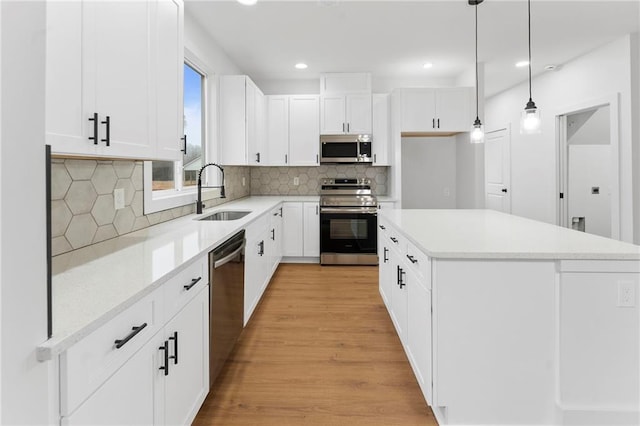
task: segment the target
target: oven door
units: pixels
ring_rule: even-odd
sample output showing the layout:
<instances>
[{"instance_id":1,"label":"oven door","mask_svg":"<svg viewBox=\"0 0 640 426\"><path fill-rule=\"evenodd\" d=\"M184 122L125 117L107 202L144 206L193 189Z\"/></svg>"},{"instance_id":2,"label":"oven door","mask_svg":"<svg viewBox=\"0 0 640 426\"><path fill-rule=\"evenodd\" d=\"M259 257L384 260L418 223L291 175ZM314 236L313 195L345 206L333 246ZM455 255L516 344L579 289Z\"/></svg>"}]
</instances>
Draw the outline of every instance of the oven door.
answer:
<instances>
[{"instance_id":1,"label":"oven door","mask_svg":"<svg viewBox=\"0 0 640 426\"><path fill-rule=\"evenodd\" d=\"M341 208L322 208L320 214L320 220L321 236L320 241L321 253L340 253L371 254L377 252L377 213L362 213L359 209Z\"/></svg>"}]
</instances>

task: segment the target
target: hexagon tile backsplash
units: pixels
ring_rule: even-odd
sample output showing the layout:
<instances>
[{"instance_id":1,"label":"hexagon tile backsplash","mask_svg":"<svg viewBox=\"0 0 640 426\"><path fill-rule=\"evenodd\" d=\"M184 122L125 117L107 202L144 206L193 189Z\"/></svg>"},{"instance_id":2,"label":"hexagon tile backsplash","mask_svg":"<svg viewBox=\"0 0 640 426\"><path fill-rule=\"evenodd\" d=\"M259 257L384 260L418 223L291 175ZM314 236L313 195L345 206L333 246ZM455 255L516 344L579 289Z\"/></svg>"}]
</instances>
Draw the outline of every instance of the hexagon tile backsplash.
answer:
<instances>
[{"instance_id":1,"label":"hexagon tile backsplash","mask_svg":"<svg viewBox=\"0 0 640 426\"><path fill-rule=\"evenodd\" d=\"M320 180L324 178L370 178L373 191L377 195L387 195L388 167L374 167L367 165L353 164L345 165L323 165L312 167L251 167L251 195L318 195L320 188ZM299 184L294 186L294 180L297 176Z\"/></svg>"},{"instance_id":2,"label":"hexagon tile backsplash","mask_svg":"<svg viewBox=\"0 0 640 426\"><path fill-rule=\"evenodd\" d=\"M54 256L128 233L162 222L183 216L194 212L194 204L175 208L147 215L143 215L143 165L141 161L114 161L66 159L52 159L51 180L52 252ZM250 171L248 167L225 167L227 198L207 201L207 206L213 206L250 195L249 185L241 186L242 177L250 181ZM114 206L113 191L117 188L124 188L125 205L123 209L115 210Z\"/></svg>"}]
</instances>

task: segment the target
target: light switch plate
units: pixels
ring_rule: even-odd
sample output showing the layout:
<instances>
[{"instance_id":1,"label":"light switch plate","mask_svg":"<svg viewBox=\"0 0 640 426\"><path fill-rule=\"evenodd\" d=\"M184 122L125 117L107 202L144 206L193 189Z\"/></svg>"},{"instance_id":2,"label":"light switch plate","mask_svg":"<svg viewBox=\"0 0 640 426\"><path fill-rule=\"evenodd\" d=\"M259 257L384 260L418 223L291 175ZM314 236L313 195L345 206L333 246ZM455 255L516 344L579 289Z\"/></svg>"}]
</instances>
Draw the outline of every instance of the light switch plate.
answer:
<instances>
[{"instance_id":1,"label":"light switch plate","mask_svg":"<svg viewBox=\"0 0 640 426\"><path fill-rule=\"evenodd\" d=\"M124 199L124 188L118 188L114 189L114 206L115 210L123 209L125 204Z\"/></svg>"},{"instance_id":2,"label":"light switch plate","mask_svg":"<svg viewBox=\"0 0 640 426\"><path fill-rule=\"evenodd\" d=\"M635 294L635 283L632 281L618 281L618 300L617 307L634 307L636 295Z\"/></svg>"}]
</instances>

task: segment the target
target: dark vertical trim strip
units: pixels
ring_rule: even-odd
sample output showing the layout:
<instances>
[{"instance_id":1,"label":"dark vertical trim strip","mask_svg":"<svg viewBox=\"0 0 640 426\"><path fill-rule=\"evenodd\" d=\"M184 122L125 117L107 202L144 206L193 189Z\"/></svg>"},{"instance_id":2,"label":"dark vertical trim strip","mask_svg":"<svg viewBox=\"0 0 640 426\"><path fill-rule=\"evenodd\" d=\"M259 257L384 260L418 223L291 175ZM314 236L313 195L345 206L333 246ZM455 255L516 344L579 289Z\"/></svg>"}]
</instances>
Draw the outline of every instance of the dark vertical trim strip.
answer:
<instances>
[{"instance_id":1,"label":"dark vertical trim strip","mask_svg":"<svg viewBox=\"0 0 640 426\"><path fill-rule=\"evenodd\" d=\"M46 188L45 192L46 196L46 245L47 267L47 332L48 338L52 338L52 255L52 246L51 195L51 145L45 145L45 168Z\"/></svg>"}]
</instances>

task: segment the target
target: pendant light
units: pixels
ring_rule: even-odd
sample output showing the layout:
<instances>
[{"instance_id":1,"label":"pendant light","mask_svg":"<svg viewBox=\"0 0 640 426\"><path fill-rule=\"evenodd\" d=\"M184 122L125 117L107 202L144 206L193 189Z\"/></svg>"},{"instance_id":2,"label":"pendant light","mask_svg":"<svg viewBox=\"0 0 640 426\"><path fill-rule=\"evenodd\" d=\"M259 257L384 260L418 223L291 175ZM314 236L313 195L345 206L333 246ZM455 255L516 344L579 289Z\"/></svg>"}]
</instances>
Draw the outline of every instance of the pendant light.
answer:
<instances>
[{"instance_id":1,"label":"pendant light","mask_svg":"<svg viewBox=\"0 0 640 426\"><path fill-rule=\"evenodd\" d=\"M541 132L541 125L540 112L532 99L531 82L531 10L530 6L531 0L528 0L528 42L529 62L528 66L529 74L529 99L521 116L520 125L520 134L535 134Z\"/></svg>"},{"instance_id":2,"label":"pendant light","mask_svg":"<svg viewBox=\"0 0 640 426\"><path fill-rule=\"evenodd\" d=\"M479 117L479 91L478 84L479 86L478 69L478 23L477 6L485 0L468 0L469 5L473 5L475 8L475 74L476 96L476 118L472 126L470 133L470 143L474 144L483 143L484 141L484 131L483 126Z\"/></svg>"}]
</instances>

